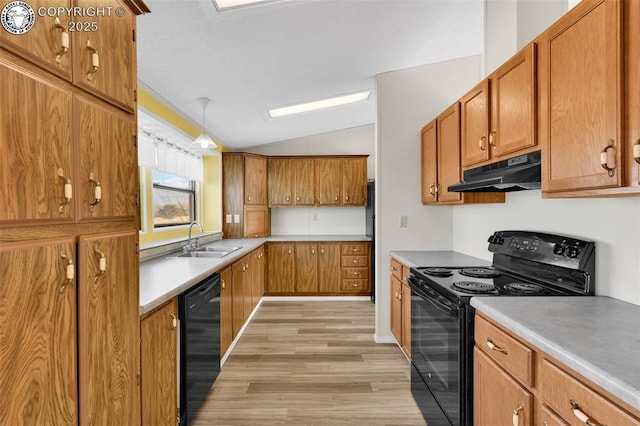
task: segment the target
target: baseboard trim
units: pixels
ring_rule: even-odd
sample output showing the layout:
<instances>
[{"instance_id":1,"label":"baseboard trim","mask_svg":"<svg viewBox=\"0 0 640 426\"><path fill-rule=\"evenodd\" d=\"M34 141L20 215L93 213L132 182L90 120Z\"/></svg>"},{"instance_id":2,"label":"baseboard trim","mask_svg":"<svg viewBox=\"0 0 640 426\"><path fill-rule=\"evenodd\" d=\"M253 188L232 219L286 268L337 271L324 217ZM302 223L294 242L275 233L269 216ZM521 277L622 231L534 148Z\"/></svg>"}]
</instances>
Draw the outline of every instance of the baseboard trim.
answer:
<instances>
[{"instance_id":1,"label":"baseboard trim","mask_svg":"<svg viewBox=\"0 0 640 426\"><path fill-rule=\"evenodd\" d=\"M385 344L396 344L397 346L397 342L394 336L390 335L382 335L374 334L374 340L376 343Z\"/></svg>"},{"instance_id":2,"label":"baseboard trim","mask_svg":"<svg viewBox=\"0 0 640 426\"><path fill-rule=\"evenodd\" d=\"M245 322L243 326L239 331L236 337L232 342L228 348L225 354L221 359L220 364L221 369L232 352L237 343L247 327L261 305L264 299L263 296L258 302L249 316L249 317Z\"/></svg>"}]
</instances>

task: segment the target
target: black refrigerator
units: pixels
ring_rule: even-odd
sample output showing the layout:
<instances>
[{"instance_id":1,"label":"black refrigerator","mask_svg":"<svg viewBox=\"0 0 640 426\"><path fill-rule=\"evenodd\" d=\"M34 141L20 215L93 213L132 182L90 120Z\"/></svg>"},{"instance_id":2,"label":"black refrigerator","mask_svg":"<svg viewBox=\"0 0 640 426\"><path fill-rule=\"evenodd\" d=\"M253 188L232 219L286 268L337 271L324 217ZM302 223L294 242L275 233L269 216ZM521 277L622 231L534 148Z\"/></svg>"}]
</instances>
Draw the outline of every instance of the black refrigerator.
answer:
<instances>
[{"instance_id":1,"label":"black refrigerator","mask_svg":"<svg viewBox=\"0 0 640 426\"><path fill-rule=\"evenodd\" d=\"M365 210L366 220L366 234L371 240L370 260L371 282L371 301L375 303L375 272L376 268L375 261L375 245L376 247L375 238L375 182L371 181L367 185L367 205Z\"/></svg>"}]
</instances>

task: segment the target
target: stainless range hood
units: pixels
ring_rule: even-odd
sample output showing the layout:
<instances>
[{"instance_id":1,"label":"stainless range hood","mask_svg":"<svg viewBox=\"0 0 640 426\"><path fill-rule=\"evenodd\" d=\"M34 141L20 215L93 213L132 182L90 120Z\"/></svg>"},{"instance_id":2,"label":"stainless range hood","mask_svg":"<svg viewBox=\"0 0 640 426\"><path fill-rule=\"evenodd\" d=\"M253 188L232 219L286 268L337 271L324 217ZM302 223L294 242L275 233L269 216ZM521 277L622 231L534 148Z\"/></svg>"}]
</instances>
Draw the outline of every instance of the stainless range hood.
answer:
<instances>
[{"instance_id":1,"label":"stainless range hood","mask_svg":"<svg viewBox=\"0 0 640 426\"><path fill-rule=\"evenodd\" d=\"M541 188L541 167L540 160L541 156L540 151L533 152L472 169L463 172L463 181L447 187L449 192L508 192Z\"/></svg>"}]
</instances>

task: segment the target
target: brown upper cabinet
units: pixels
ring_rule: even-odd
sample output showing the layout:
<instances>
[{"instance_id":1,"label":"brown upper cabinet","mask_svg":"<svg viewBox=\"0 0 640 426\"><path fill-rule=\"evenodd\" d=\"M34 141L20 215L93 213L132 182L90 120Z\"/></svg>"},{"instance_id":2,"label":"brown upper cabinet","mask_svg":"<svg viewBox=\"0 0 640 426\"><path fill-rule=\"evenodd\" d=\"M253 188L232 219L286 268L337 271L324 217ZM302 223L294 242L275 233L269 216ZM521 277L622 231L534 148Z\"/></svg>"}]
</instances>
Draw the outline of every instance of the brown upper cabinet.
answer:
<instances>
[{"instance_id":1,"label":"brown upper cabinet","mask_svg":"<svg viewBox=\"0 0 640 426\"><path fill-rule=\"evenodd\" d=\"M460 104L457 102L448 108L422 129L422 163L421 167L422 175L422 204L448 204L504 202L504 193L467 193L449 192L447 187L460 181L462 175L460 160Z\"/></svg>"},{"instance_id":2,"label":"brown upper cabinet","mask_svg":"<svg viewBox=\"0 0 640 426\"><path fill-rule=\"evenodd\" d=\"M359 158L348 158L342 159L342 205L347 206L366 206L367 202L367 157L361 157Z\"/></svg>"},{"instance_id":3,"label":"brown upper cabinet","mask_svg":"<svg viewBox=\"0 0 640 426\"><path fill-rule=\"evenodd\" d=\"M263 157L247 155L244 158L245 177L244 175L245 192L244 196L246 205L267 205L267 159Z\"/></svg>"},{"instance_id":4,"label":"brown upper cabinet","mask_svg":"<svg viewBox=\"0 0 640 426\"><path fill-rule=\"evenodd\" d=\"M268 162L269 188L269 206L313 206L315 203L315 185L314 162L313 158L269 158Z\"/></svg>"},{"instance_id":5,"label":"brown upper cabinet","mask_svg":"<svg viewBox=\"0 0 640 426\"><path fill-rule=\"evenodd\" d=\"M513 155L517 152L534 149L537 145L536 130L536 45L532 43L519 52L466 94L461 100L461 130L462 168L466 169Z\"/></svg>"},{"instance_id":6,"label":"brown upper cabinet","mask_svg":"<svg viewBox=\"0 0 640 426\"><path fill-rule=\"evenodd\" d=\"M329 206L337 206L341 205L342 195L342 182L343 164L340 158L320 158L316 160L319 176L319 189L318 193L320 205Z\"/></svg>"},{"instance_id":7,"label":"brown upper cabinet","mask_svg":"<svg viewBox=\"0 0 640 426\"><path fill-rule=\"evenodd\" d=\"M640 78L638 69L640 9L636 1L599 0L581 2L558 21L540 37L540 91L541 95L540 136L546 148L546 165L542 173L542 188L544 197L571 197L621 195L637 195L640 191L637 162L640 158L638 125L638 93Z\"/></svg>"}]
</instances>

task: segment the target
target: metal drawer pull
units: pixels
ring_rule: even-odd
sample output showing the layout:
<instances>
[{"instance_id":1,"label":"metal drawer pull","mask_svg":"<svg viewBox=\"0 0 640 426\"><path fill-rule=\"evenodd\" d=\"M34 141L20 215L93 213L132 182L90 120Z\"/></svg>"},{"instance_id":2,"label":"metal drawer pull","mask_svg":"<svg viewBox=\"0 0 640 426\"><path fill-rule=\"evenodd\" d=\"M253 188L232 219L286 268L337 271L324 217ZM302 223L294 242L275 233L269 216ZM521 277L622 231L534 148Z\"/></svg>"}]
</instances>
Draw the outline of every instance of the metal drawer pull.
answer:
<instances>
[{"instance_id":1,"label":"metal drawer pull","mask_svg":"<svg viewBox=\"0 0 640 426\"><path fill-rule=\"evenodd\" d=\"M479 146L480 150L484 151L485 149L484 143L485 139L485 136L482 136L479 140Z\"/></svg>"},{"instance_id":2,"label":"metal drawer pull","mask_svg":"<svg viewBox=\"0 0 640 426\"><path fill-rule=\"evenodd\" d=\"M58 205L58 211L60 214L64 213L64 207L70 204L72 199L73 192L72 183L68 177L64 176L64 172L62 168L57 169L57 176L65 181L64 188L64 195L65 201Z\"/></svg>"},{"instance_id":3,"label":"metal drawer pull","mask_svg":"<svg viewBox=\"0 0 640 426\"><path fill-rule=\"evenodd\" d=\"M430 195L435 196L435 185L431 185L430 188Z\"/></svg>"},{"instance_id":4,"label":"metal drawer pull","mask_svg":"<svg viewBox=\"0 0 640 426\"><path fill-rule=\"evenodd\" d=\"M607 170L608 174L609 177L613 177L616 166L611 167L610 168L608 164L609 154L608 154L610 149L615 149L614 142L612 138L610 141L609 139L609 144L603 149L600 155L600 162L602 167L606 170Z\"/></svg>"},{"instance_id":5,"label":"metal drawer pull","mask_svg":"<svg viewBox=\"0 0 640 426\"><path fill-rule=\"evenodd\" d=\"M65 280L59 289L60 293L65 293L67 287L73 280L75 276L75 266L72 259L66 255L64 251L60 253L60 258L67 261L65 275Z\"/></svg>"},{"instance_id":6,"label":"metal drawer pull","mask_svg":"<svg viewBox=\"0 0 640 426\"><path fill-rule=\"evenodd\" d=\"M633 157L635 162L639 164L640 164L640 141L639 139L633 147Z\"/></svg>"},{"instance_id":7,"label":"metal drawer pull","mask_svg":"<svg viewBox=\"0 0 640 426\"><path fill-rule=\"evenodd\" d=\"M94 254L98 257L99 265L99 270L98 274L94 277L94 283L98 281L99 277L100 277L105 274L106 270L106 261L105 254L101 251L95 248L94 249Z\"/></svg>"},{"instance_id":8,"label":"metal drawer pull","mask_svg":"<svg viewBox=\"0 0 640 426\"><path fill-rule=\"evenodd\" d=\"M60 42L61 47L60 51L56 52L55 62L60 65L62 58L63 54L64 55L68 52L69 48L69 34L66 28L62 25L61 25L59 17L56 17L54 21L54 25L56 29L61 29L61 44Z\"/></svg>"},{"instance_id":9,"label":"metal drawer pull","mask_svg":"<svg viewBox=\"0 0 640 426\"><path fill-rule=\"evenodd\" d=\"M93 186L94 184L94 200L90 205L90 211L93 212L95 206L101 202L101 183L97 180L95 178L94 174L90 173L89 177L89 181Z\"/></svg>"},{"instance_id":10,"label":"metal drawer pull","mask_svg":"<svg viewBox=\"0 0 640 426\"><path fill-rule=\"evenodd\" d=\"M490 337L488 337L487 340L487 345L491 350L500 352L505 354L509 354L508 353L507 349L495 345Z\"/></svg>"},{"instance_id":11,"label":"metal drawer pull","mask_svg":"<svg viewBox=\"0 0 640 426\"><path fill-rule=\"evenodd\" d=\"M520 402L520 404L513 412L512 422L513 426L519 426L519 413L524 410L525 407L523 402Z\"/></svg>"},{"instance_id":12,"label":"metal drawer pull","mask_svg":"<svg viewBox=\"0 0 640 426\"><path fill-rule=\"evenodd\" d=\"M340 198L336 195L334 198L334 201L338 201L339 199Z\"/></svg>"},{"instance_id":13,"label":"metal drawer pull","mask_svg":"<svg viewBox=\"0 0 640 426\"><path fill-rule=\"evenodd\" d=\"M92 46L91 45L90 40L87 40L86 50L87 49L90 53L91 51L91 64L92 68L91 69L87 74L87 80L92 81L94 76L97 72L99 68L99 58L98 51Z\"/></svg>"},{"instance_id":14,"label":"metal drawer pull","mask_svg":"<svg viewBox=\"0 0 640 426\"><path fill-rule=\"evenodd\" d=\"M604 426L595 420L591 419L584 411L582 411L578 403L577 404L574 400L570 400L571 409L575 417L579 419L583 424L590 426Z\"/></svg>"},{"instance_id":15,"label":"metal drawer pull","mask_svg":"<svg viewBox=\"0 0 640 426\"><path fill-rule=\"evenodd\" d=\"M495 150L496 146L495 141L494 139L494 135L496 134L496 131L494 130L489 133L489 145L491 145Z\"/></svg>"},{"instance_id":16,"label":"metal drawer pull","mask_svg":"<svg viewBox=\"0 0 640 426\"><path fill-rule=\"evenodd\" d=\"M172 328L170 329L176 329L177 327L177 319L175 315L174 314L170 314L170 316L172 320Z\"/></svg>"}]
</instances>

